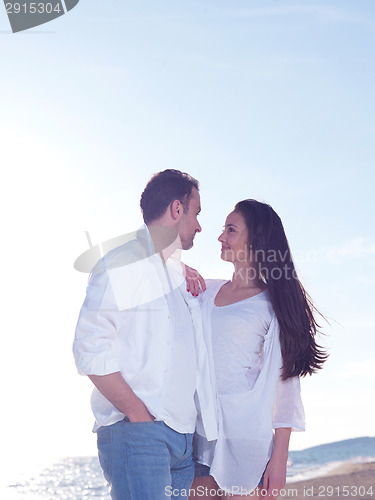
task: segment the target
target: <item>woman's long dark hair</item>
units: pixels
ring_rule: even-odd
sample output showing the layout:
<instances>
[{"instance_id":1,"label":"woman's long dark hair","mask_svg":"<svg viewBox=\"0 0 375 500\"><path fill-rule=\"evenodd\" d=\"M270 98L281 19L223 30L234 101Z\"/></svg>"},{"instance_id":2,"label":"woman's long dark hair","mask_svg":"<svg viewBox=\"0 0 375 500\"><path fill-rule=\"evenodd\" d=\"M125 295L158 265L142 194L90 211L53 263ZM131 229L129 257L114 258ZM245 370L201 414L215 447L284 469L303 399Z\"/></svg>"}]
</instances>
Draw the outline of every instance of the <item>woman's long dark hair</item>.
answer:
<instances>
[{"instance_id":1,"label":"woman's long dark hair","mask_svg":"<svg viewBox=\"0 0 375 500\"><path fill-rule=\"evenodd\" d=\"M319 326L313 314L319 313L314 306L311 299L298 278L292 258L289 246L280 217L276 213L270 206L252 199L248 199L237 203L234 210L243 216L248 230L249 243L253 258L253 263L256 267L260 277L267 285L271 302L280 326L280 340L283 363L282 376L284 380L294 376L311 374L322 367L328 356L325 350L315 342L315 336L318 331Z\"/></svg>"}]
</instances>

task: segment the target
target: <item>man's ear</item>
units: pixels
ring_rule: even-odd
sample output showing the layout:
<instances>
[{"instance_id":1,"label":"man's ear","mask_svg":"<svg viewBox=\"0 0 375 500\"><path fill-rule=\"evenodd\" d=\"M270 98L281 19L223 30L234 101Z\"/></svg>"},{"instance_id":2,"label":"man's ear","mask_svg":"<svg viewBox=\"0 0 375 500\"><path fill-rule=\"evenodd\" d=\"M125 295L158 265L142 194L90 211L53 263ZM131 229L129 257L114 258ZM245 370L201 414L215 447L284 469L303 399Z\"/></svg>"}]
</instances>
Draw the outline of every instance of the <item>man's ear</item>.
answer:
<instances>
[{"instance_id":1,"label":"man's ear","mask_svg":"<svg viewBox=\"0 0 375 500\"><path fill-rule=\"evenodd\" d=\"M179 200L175 200L170 204L171 215L174 220L181 218L183 214L183 207L180 201Z\"/></svg>"}]
</instances>

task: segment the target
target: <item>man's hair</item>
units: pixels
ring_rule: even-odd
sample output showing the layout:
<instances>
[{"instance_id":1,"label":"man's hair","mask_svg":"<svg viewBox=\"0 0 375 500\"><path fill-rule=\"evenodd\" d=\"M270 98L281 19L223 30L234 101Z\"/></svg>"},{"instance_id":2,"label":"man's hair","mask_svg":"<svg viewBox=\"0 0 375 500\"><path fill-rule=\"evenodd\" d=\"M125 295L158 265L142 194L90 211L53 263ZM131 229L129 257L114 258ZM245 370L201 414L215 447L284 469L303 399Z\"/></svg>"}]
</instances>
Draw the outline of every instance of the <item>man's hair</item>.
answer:
<instances>
[{"instance_id":1,"label":"man's hair","mask_svg":"<svg viewBox=\"0 0 375 500\"><path fill-rule=\"evenodd\" d=\"M147 224L156 220L164 214L167 208L174 200L178 200L182 203L184 211L188 209L189 203L189 199L194 186L199 191L199 185L198 181L189 175L178 170L168 169L154 175L147 184L141 196L140 204L144 221Z\"/></svg>"}]
</instances>

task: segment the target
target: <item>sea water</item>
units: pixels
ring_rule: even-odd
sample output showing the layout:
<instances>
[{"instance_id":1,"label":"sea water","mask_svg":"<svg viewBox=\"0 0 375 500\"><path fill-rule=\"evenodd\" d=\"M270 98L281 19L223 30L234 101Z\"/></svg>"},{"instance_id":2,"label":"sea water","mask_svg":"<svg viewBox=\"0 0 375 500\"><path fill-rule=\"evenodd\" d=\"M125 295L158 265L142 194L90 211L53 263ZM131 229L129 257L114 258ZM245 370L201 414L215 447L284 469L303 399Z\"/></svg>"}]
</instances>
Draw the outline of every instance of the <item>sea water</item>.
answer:
<instances>
[{"instance_id":1,"label":"sea water","mask_svg":"<svg viewBox=\"0 0 375 500\"><path fill-rule=\"evenodd\" d=\"M110 500L108 489L96 457L70 457L56 460L39 470L28 475L24 473L22 477L2 485L0 489L0 500L79 500L96 498L97 499ZM300 451L291 451L290 455L293 465L288 468L288 481L296 481L320 476L344 462L350 461L358 463L369 461L375 461L375 438L366 437L342 441L323 445Z\"/></svg>"},{"instance_id":2,"label":"sea water","mask_svg":"<svg viewBox=\"0 0 375 500\"><path fill-rule=\"evenodd\" d=\"M39 471L29 475L23 473L21 478L8 484L0 488L0 500L54 500L56 499L69 500L90 499L92 498L110 500L107 486L98 462L97 457L71 457L65 458L57 459L50 464Z\"/></svg>"},{"instance_id":3,"label":"sea water","mask_svg":"<svg viewBox=\"0 0 375 500\"><path fill-rule=\"evenodd\" d=\"M371 437L363 437L325 444L298 451L291 451L289 454L293 465L287 468L287 481L296 481L309 479L320 476L329 472L344 462L361 463L375 461L375 438Z\"/></svg>"}]
</instances>

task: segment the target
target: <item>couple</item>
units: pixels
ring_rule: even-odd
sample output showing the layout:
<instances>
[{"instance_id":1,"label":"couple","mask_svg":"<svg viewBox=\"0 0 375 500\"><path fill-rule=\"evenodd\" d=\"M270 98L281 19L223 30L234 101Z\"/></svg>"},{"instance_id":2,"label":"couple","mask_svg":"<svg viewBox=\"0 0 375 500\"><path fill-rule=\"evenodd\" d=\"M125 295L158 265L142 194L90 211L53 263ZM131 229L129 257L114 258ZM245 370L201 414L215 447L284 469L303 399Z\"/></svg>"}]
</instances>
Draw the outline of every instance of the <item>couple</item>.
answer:
<instances>
[{"instance_id":1,"label":"couple","mask_svg":"<svg viewBox=\"0 0 375 500\"><path fill-rule=\"evenodd\" d=\"M199 183L189 175L176 170L166 170L153 176L142 193L141 207L145 224L130 241L106 254L95 266L90 276L86 297L79 316L73 348L78 371L90 378L94 385L91 401L95 422L100 463L114 500L153 500L185 498L190 494L202 498L243 498L255 491L272 499L285 482L290 430L304 430L304 414L300 398L299 377L312 373L322 366L326 356L314 339L317 325L313 315L314 309L296 274L281 221L270 206L251 200L240 201L228 216L219 239L222 245L221 258L235 265L232 281L211 280L207 284L207 289L197 297L199 287L206 288L203 279L189 268L183 274L180 253L191 248L196 234L202 230L197 218L200 211Z\"/></svg>"}]
</instances>

